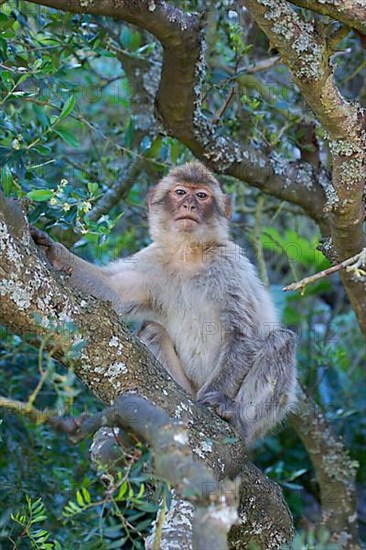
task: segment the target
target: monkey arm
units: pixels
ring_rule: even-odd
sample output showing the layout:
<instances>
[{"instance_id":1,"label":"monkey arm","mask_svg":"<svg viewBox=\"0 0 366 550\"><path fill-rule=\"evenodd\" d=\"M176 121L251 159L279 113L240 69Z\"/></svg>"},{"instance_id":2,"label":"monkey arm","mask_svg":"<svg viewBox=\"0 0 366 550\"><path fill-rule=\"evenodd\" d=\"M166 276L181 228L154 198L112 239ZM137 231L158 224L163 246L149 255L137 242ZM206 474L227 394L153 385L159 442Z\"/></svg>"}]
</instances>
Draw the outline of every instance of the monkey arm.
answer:
<instances>
[{"instance_id":1,"label":"monkey arm","mask_svg":"<svg viewBox=\"0 0 366 550\"><path fill-rule=\"evenodd\" d=\"M49 262L56 270L65 272L69 275L71 284L92 295L99 299L111 301L114 309L119 313L139 318L141 314L144 319L149 318L148 312L149 308L149 294L147 277L137 271L138 262L119 261L106 267L99 267L84 260L71 253L64 245L55 242L45 233L31 226L30 231L35 244L44 251Z\"/></svg>"}]
</instances>

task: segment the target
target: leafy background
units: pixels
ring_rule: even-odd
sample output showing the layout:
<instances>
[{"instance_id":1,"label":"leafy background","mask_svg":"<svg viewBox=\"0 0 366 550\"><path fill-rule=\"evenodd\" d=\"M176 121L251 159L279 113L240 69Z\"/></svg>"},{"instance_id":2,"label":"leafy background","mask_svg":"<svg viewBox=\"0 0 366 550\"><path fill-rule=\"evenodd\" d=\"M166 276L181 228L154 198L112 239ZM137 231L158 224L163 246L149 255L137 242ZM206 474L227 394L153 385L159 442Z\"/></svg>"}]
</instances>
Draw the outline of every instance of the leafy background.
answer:
<instances>
[{"instance_id":1,"label":"leafy background","mask_svg":"<svg viewBox=\"0 0 366 550\"><path fill-rule=\"evenodd\" d=\"M13 0L0 6L0 157L1 185L5 194L22 200L30 220L88 260L102 263L130 254L149 243L145 203L146 191L172 166L192 158L189 150L167 135L153 117L152 106L161 57L160 47L152 37L131 27L99 17L71 15ZM78 548L82 549L143 548L142 537L148 531L162 498L170 499L165 485L152 478L150 452L140 446L126 457L107 488L104 473L91 470L87 441L75 447L46 427L3 412L0 435L1 463L0 548ZM324 410L335 431L342 436L352 457L360 463L358 474L361 531L365 537L365 436L366 432L363 359L364 344L353 313L336 275L307 288L305 295L282 293L284 284L328 267L327 261L317 249L319 237L317 228L300 210L225 176L221 178L225 190L233 196L233 237L256 263L263 281L268 282L285 324L294 328L299 335L299 375ZM298 158L303 136L303 123L313 120L283 66L276 64L264 73L247 71L256 62L268 56L268 44L264 35L250 25L244 36L234 13L223 6L209 14L208 71L203 92L208 116L222 120L222 131L264 150L275 150L279 158ZM0 369L2 393L9 397L71 414L100 409L101 404L77 381L71 369L66 373L52 357L1 328ZM331 548L327 533L314 529L319 516L318 489L310 461L297 435L287 426L257 444L252 459L282 486L299 530L292 548ZM350 35L344 42L343 53L337 57L337 80L346 96L366 98L365 62L357 40ZM119 190L114 201L101 213L98 209L113 188ZM327 162L327 150L323 143L322 162ZM190 11L196 7L195 2L183 2ZM323 138L321 128L316 129L320 144Z\"/></svg>"}]
</instances>

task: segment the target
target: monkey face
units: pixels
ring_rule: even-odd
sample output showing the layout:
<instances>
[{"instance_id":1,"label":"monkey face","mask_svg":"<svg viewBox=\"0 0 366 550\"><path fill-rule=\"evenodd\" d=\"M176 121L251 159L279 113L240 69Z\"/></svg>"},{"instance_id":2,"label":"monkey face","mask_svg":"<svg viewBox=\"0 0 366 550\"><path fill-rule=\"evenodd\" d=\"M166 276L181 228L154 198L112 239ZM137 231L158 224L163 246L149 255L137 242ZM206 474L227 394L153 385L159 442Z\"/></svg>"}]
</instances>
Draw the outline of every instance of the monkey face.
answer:
<instances>
[{"instance_id":1,"label":"monkey face","mask_svg":"<svg viewBox=\"0 0 366 550\"><path fill-rule=\"evenodd\" d=\"M227 220L230 216L230 209L229 198L222 191L218 182L207 168L195 161L175 168L153 188L149 191L148 200L150 233L154 241L162 243L171 242L172 238L177 239L176 244L183 242L187 244L222 241L228 238Z\"/></svg>"},{"instance_id":2,"label":"monkey face","mask_svg":"<svg viewBox=\"0 0 366 550\"><path fill-rule=\"evenodd\" d=\"M172 221L175 227L178 231L189 232L193 232L197 230L201 224L208 220L212 216L214 208L214 199L211 190L204 185L198 186L190 184L176 184L170 191L167 198L168 207L172 215Z\"/></svg>"}]
</instances>

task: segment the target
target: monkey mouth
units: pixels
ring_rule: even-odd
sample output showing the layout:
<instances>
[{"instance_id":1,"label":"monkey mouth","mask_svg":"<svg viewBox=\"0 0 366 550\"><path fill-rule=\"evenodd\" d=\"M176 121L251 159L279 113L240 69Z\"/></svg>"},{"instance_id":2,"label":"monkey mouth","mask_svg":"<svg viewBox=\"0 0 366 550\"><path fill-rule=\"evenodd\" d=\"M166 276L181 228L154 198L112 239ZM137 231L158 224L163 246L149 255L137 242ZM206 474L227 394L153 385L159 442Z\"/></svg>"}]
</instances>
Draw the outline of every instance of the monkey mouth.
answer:
<instances>
[{"instance_id":1,"label":"monkey mouth","mask_svg":"<svg viewBox=\"0 0 366 550\"><path fill-rule=\"evenodd\" d=\"M188 220L195 221L193 222L199 223L199 220L196 218L189 216L181 216L183 217L179 217L175 218L175 221Z\"/></svg>"}]
</instances>

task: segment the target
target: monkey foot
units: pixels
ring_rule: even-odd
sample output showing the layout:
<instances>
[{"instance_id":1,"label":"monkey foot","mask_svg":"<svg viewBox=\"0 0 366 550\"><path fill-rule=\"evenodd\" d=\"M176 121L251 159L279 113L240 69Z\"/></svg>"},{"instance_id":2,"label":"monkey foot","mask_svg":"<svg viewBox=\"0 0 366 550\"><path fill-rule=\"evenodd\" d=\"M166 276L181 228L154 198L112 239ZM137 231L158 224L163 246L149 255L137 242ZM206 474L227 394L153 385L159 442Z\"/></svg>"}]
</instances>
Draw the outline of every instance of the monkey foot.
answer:
<instances>
[{"instance_id":1,"label":"monkey foot","mask_svg":"<svg viewBox=\"0 0 366 550\"><path fill-rule=\"evenodd\" d=\"M215 412L222 418L226 420L231 420L235 416L236 408L235 402L220 391L218 390L211 390L213 391L208 391L198 398L198 402L202 404L214 406Z\"/></svg>"}]
</instances>

